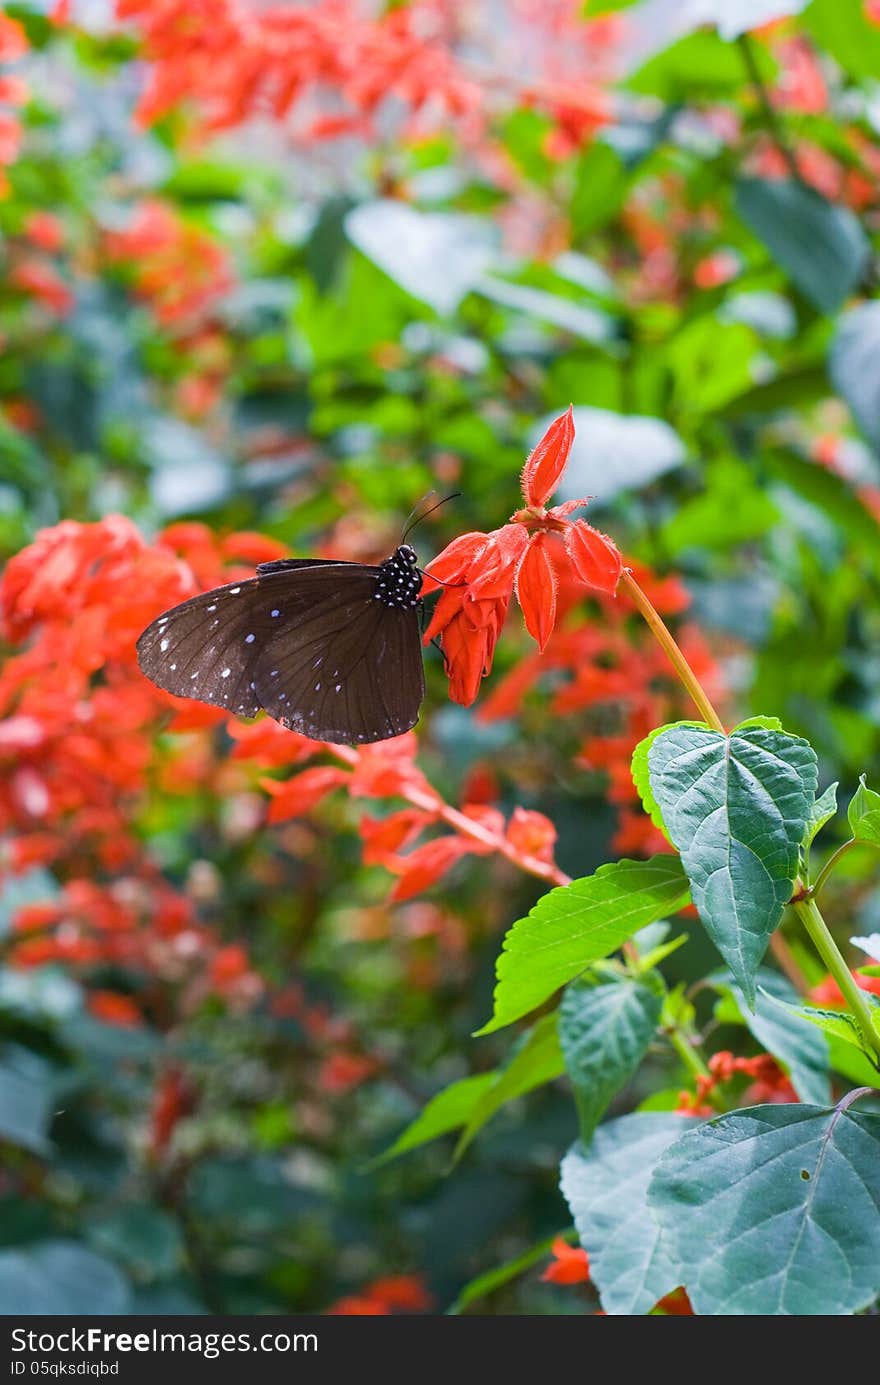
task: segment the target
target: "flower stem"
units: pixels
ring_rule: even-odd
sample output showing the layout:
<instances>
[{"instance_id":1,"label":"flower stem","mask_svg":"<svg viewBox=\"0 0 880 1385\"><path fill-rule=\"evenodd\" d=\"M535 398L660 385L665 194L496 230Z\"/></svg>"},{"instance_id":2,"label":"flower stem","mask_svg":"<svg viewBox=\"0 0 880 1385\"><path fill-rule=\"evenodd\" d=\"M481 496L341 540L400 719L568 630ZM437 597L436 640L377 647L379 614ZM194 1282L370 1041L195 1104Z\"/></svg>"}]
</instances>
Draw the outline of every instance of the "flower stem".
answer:
<instances>
[{"instance_id":1,"label":"flower stem","mask_svg":"<svg viewBox=\"0 0 880 1385\"><path fill-rule=\"evenodd\" d=\"M752 38L746 33L742 33L736 40L751 83L760 106L764 124L786 166L794 181L802 185L803 179L794 153L788 143L776 112L773 106L757 61Z\"/></svg>"},{"instance_id":2,"label":"flower stem","mask_svg":"<svg viewBox=\"0 0 880 1385\"><path fill-rule=\"evenodd\" d=\"M856 983L839 950L813 898L807 898L794 903L793 907L813 943L846 1000L851 1015L867 1048L880 1058L880 1035L874 1027L871 1010L862 992Z\"/></svg>"},{"instance_id":3,"label":"flower stem","mask_svg":"<svg viewBox=\"0 0 880 1385\"><path fill-rule=\"evenodd\" d=\"M624 569L620 581L620 586L633 602L672 664L680 680L701 714L702 719L715 730L724 734L724 726L707 695L693 672L684 655L660 616L629 570Z\"/></svg>"},{"instance_id":4,"label":"flower stem","mask_svg":"<svg viewBox=\"0 0 880 1385\"><path fill-rule=\"evenodd\" d=\"M812 897L816 897L835 868L844 855L848 853L852 847L862 844L871 844L861 842L856 838L851 838L839 845L823 866L809 892Z\"/></svg>"}]
</instances>

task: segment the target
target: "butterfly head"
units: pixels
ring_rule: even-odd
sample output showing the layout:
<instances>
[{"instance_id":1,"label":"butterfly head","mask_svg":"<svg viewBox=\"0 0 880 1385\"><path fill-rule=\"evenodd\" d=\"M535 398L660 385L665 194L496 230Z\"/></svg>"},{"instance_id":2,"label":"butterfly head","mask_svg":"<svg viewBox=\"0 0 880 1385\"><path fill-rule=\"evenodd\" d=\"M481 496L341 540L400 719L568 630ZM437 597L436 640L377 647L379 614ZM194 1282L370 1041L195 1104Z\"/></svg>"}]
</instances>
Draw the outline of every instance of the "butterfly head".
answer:
<instances>
[{"instance_id":1,"label":"butterfly head","mask_svg":"<svg viewBox=\"0 0 880 1385\"><path fill-rule=\"evenodd\" d=\"M380 565L375 596L387 606L406 608L418 606L422 579L417 567L418 561L416 552L410 545L402 544L395 550L394 554Z\"/></svg>"}]
</instances>

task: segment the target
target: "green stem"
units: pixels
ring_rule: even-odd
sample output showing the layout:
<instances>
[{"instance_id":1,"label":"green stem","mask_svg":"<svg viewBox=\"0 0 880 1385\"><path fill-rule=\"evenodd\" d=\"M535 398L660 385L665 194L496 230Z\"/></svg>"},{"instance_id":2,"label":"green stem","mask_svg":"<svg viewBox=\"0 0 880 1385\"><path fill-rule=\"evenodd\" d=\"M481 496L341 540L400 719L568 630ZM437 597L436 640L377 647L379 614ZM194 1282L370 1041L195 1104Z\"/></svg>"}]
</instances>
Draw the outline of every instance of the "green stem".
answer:
<instances>
[{"instance_id":1,"label":"green stem","mask_svg":"<svg viewBox=\"0 0 880 1385\"><path fill-rule=\"evenodd\" d=\"M857 838L851 838L839 846L825 863L811 888L810 893L813 898L817 896L828 878L844 855L854 846L859 844Z\"/></svg>"},{"instance_id":2,"label":"green stem","mask_svg":"<svg viewBox=\"0 0 880 1385\"><path fill-rule=\"evenodd\" d=\"M687 1030L674 1024L663 1031L685 1066L693 1077L711 1078L710 1071L697 1048L694 1040ZM713 1087L707 1093L708 1099L716 1110L725 1111L724 1103L718 1091Z\"/></svg>"},{"instance_id":3,"label":"green stem","mask_svg":"<svg viewBox=\"0 0 880 1385\"><path fill-rule=\"evenodd\" d=\"M670 1043L693 1076L707 1077L711 1076L709 1069L694 1045L690 1037L678 1026L665 1031Z\"/></svg>"},{"instance_id":4,"label":"green stem","mask_svg":"<svg viewBox=\"0 0 880 1385\"><path fill-rule=\"evenodd\" d=\"M867 1048L880 1058L880 1035L874 1027L871 1010L865 996L856 983L837 946L813 898L794 902L793 907L846 1001L853 1019Z\"/></svg>"},{"instance_id":5,"label":"green stem","mask_svg":"<svg viewBox=\"0 0 880 1385\"><path fill-rule=\"evenodd\" d=\"M672 664L681 682L697 707L703 720L720 734L725 734L724 726L705 692L672 635L647 596L642 590L629 570L624 569L620 581L620 586L633 602Z\"/></svg>"},{"instance_id":6,"label":"green stem","mask_svg":"<svg viewBox=\"0 0 880 1385\"><path fill-rule=\"evenodd\" d=\"M744 32L736 39L751 83L759 103L764 123L794 181L802 185L803 179L794 153L788 144L776 111L773 106L756 58L752 38Z\"/></svg>"}]
</instances>

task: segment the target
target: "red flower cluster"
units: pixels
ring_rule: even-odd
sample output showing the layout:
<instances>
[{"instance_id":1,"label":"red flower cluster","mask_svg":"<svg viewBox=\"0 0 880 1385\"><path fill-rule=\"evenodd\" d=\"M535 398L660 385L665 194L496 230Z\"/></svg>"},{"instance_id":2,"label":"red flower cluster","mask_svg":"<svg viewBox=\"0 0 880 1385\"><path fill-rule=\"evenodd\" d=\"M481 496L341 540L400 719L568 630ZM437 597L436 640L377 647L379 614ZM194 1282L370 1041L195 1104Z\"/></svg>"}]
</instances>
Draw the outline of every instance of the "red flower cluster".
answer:
<instances>
[{"instance_id":1,"label":"red flower cluster","mask_svg":"<svg viewBox=\"0 0 880 1385\"><path fill-rule=\"evenodd\" d=\"M479 88L461 72L444 43L443 7L431 0L389 9L374 19L352 0L322 0L309 6L269 5L254 8L232 0L117 0L116 17L138 24L151 72L137 114L146 125L185 102L196 107L212 130L232 127L255 115L267 115L280 122L302 111L301 133L314 139L369 131L371 119L388 98L396 99L413 117L434 128L467 118L480 104Z\"/></svg>"},{"instance_id":2,"label":"red flower cluster","mask_svg":"<svg viewBox=\"0 0 880 1385\"><path fill-rule=\"evenodd\" d=\"M19 153L21 142L21 124L11 108L20 107L28 98L29 92L27 86L18 76L4 72L0 77L0 196L8 195L9 188L8 179L3 169L15 161ZM0 13L0 65L14 63L25 55L29 47L24 29L20 23L4 13Z\"/></svg>"},{"instance_id":3,"label":"red flower cluster","mask_svg":"<svg viewBox=\"0 0 880 1385\"><path fill-rule=\"evenodd\" d=\"M129 224L124 228L105 232L103 240L104 255L109 264L123 265L130 271L135 294L148 305L162 327L185 326L199 321L233 285L233 275L227 251L201 228L184 220L172 206L156 198L144 200L135 208Z\"/></svg>"},{"instance_id":4,"label":"red flower cluster","mask_svg":"<svg viewBox=\"0 0 880 1385\"><path fill-rule=\"evenodd\" d=\"M564 572L557 573L557 625L543 653L524 657L495 687L480 707L478 718L488 720L528 715L528 697L545 682L551 686L550 712L571 726L580 743L574 762L579 769L608 778L607 798L617 807L620 822L612 846L620 854L651 854L671 848L641 809L629 767L633 749L651 729L691 711L664 654L643 623L624 588L613 598L599 591L591 594L599 609L591 619L573 617L584 596L583 585ZM676 577L659 578L640 564L628 559L627 566L655 608L666 620L685 614L691 597ZM679 626L677 639L701 682L715 700L721 692L720 673L701 633L692 622Z\"/></svg>"},{"instance_id":5,"label":"red flower cluster","mask_svg":"<svg viewBox=\"0 0 880 1385\"><path fill-rule=\"evenodd\" d=\"M751 1058L739 1058L729 1051L718 1051L709 1060L709 1076L697 1076L694 1092L681 1091L676 1109L677 1113L701 1116L715 1115L715 1109L706 1099L722 1085L741 1073L753 1079L744 1096L745 1104L798 1102L799 1098L788 1077L771 1055L763 1053Z\"/></svg>"},{"instance_id":6,"label":"red flower cluster","mask_svg":"<svg viewBox=\"0 0 880 1385\"><path fill-rule=\"evenodd\" d=\"M241 949L220 948L211 931L197 922L192 900L169 887L144 851L137 827L158 732L174 701L145 681L136 664L135 641L142 628L161 610L195 592L194 566L208 586L223 580L228 559L258 560L279 555L281 546L248 534L218 542L201 526L174 526L157 547L148 546L128 520L113 516L91 526L66 521L46 531L8 563L0 585L1 634L16 651L5 661L0 680L0 834L6 841L4 867L16 871L50 864L66 882L55 899L20 910L13 924L12 960L31 967L58 960L85 970L111 960L184 985L184 1002L193 1004L210 991L237 1005L250 1003L261 989ZM193 746L189 740L167 758L165 773L185 783L194 771L200 783L210 782L218 771L205 747L192 764ZM134 1020L134 1011L105 996L98 1004L104 1018ZM177 557L174 546L191 548L192 568ZM230 577L248 570L230 568Z\"/></svg>"},{"instance_id":7,"label":"red flower cluster","mask_svg":"<svg viewBox=\"0 0 880 1385\"><path fill-rule=\"evenodd\" d=\"M509 524L490 533L469 533L453 541L428 567L428 574L444 587L424 637L426 643L440 635L453 699L467 706L475 700L482 677L491 670L494 650L515 589L528 630L543 651L557 621L557 565L563 560L573 578L586 587L613 595L622 571L621 556L612 541L582 520L571 520L570 515L588 502L581 498L547 509L546 502L558 485L575 439L572 407L548 428L527 460L522 475L522 492L526 507L514 513Z\"/></svg>"},{"instance_id":8,"label":"red flower cluster","mask_svg":"<svg viewBox=\"0 0 880 1385\"><path fill-rule=\"evenodd\" d=\"M832 976L828 975L809 992L810 998L816 1005L846 1008L847 1003L836 981ZM851 973L858 987L862 990L880 997L880 977L864 973L856 969L852 969Z\"/></svg>"},{"instance_id":9,"label":"red flower cluster","mask_svg":"<svg viewBox=\"0 0 880 1385\"><path fill-rule=\"evenodd\" d=\"M500 811L484 804L466 804L459 810L444 802L415 764L417 741L413 734L357 748L318 743L285 730L273 722L261 721L248 725L230 722L229 733L238 742L233 755L269 770L301 763L324 751L338 763L305 768L286 781L262 777L259 784L272 798L268 819L271 824L305 815L334 789L344 788L352 799L403 798L410 806L379 819L362 816L359 825L366 864L380 864L399 877L391 898L401 902L431 887L467 854L501 854L521 868L557 884L567 879L552 862L556 831L545 815L517 807L506 824ZM424 831L436 826L452 827L452 832L414 846Z\"/></svg>"},{"instance_id":10,"label":"red flower cluster","mask_svg":"<svg viewBox=\"0 0 880 1385\"><path fill-rule=\"evenodd\" d=\"M426 1313L432 1308L434 1300L427 1290L421 1277L417 1275L395 1275L378 1278L365 1287L359 1294L343 1297L326 1310L327 1315L389 1315L395 1312Z\"/></svg>"}]
</instances>

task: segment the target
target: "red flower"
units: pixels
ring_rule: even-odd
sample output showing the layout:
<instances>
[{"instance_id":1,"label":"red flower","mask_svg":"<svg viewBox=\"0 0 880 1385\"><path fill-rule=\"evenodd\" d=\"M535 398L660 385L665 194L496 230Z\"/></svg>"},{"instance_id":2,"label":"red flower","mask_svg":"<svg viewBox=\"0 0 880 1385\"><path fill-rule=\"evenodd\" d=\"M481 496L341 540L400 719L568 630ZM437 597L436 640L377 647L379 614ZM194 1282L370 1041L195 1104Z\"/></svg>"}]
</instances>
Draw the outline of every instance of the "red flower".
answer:
<instances>
[{"instance_id":1,"label":"red flower","mask_svg":"<svg viewBox=\"0 0 880 1385\"><path fill-rule=\"evenodd\" d=\"M430 565L427 573L444 587L424 637L426 643L440 634L452 699L466 706L475 701L481 678L489 671L511 596L515 590L528 630L543 651L557 622L558 564L565 579L613 595L623 569L620 554L611 540L581 520L572 521L570 515L587 501L573 500L547 510L545 504L557 485L567 463L575 435L572 408L555 420L527 459L521 476L525 508L514 513L510 523L491 533L469 533L452 542Z\"/></svg>"},{"instance_id":2,"label":"red flower","mask_svg":"<svg viewBox=\"0 0 880 1385\"><path fill-rule=\"evenodd\" d=\"M821 1006L844 1007L846 1003L836 980L829 974L824 980L813 987L809 994L812 1001ZM858 987L867 992L880 996L880 977L866 975L857 970L852 969L851 973Z\"/></svg>"},{"instance_id":3,"label":"red flower","mask_svg":"<svg viewBox=\"0 0 880 1385\"><path fill-rule=\"evenodd\" d=\"M88 997L88 1008L93 1015L105 1024L123 1027L137 1027L143 1023L143 1018L137 1005L130 997L114 992L103 990L93 990Z\"/></svg>"},{"instance_id":4,"label":"red flower","mask_svg":"<svg viewBox=\"0 0 880 1385\"><path fill-rule=\"evenodd\" d=\"M59 218L51 213L43 211L34 211L27 216L24 225L24 234L33 246L47 253L56 253L64 244L64 227Z\"/></svg>"},{"instance_id":5,"label":"red flower","mask_svg":"<svg viewBox=\"0 0 880 1385\"><path fill-rule=\"evenodd\" d=\"M554 1259L541 1276L543 1281L558 1284L569 1285L590 1281L590 1267L588 1255L582 1248L570 1246L562 1237L556 1237L551 1245Z\"/></svg>"}]
</instances>

